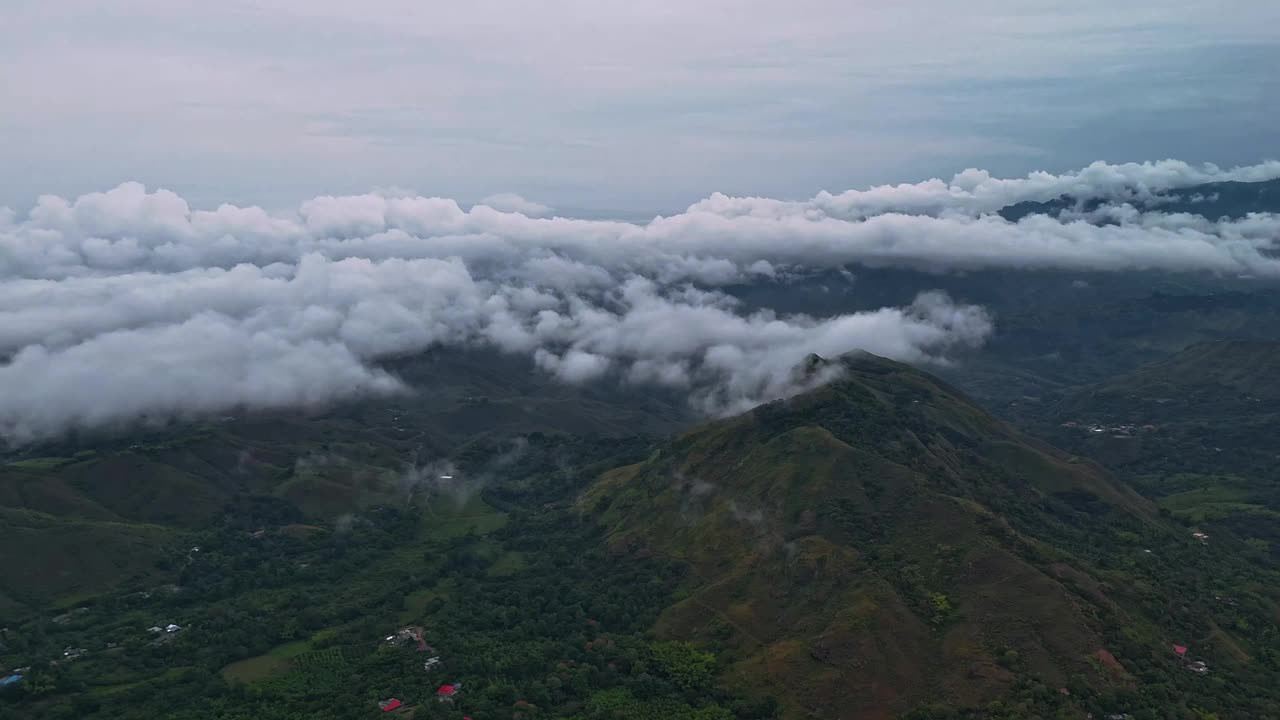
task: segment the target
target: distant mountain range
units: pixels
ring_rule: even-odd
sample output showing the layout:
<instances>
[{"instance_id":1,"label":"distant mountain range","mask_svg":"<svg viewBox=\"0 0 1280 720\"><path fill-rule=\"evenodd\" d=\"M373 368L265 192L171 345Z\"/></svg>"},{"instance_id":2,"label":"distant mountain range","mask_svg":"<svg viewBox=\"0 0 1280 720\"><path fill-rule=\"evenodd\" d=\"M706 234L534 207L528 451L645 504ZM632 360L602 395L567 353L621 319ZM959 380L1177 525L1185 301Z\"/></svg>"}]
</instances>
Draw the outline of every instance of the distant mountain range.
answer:
<instances>
[{"instance_id":1,"label":"distant mountain range","mask_svg":"<svg viewBox=\"0 0 1280 720\"><path fill-rule=\"evenodd\" d=\"M1134 199L1136 204L1170 213L1186 213L1200 215L1210 219L1242 217L1250 213L1267 212L1280 212L1280 179L1256 182L1216 182L1163 192L1153 203ZM1064 210L1097 208L1100 202L1083 202L1071 196L1064 196L1047 202L1020 202L1002 209L1001 216L1014 221L1033 214L1056 214Z\"/></svg>"}]
</instances>

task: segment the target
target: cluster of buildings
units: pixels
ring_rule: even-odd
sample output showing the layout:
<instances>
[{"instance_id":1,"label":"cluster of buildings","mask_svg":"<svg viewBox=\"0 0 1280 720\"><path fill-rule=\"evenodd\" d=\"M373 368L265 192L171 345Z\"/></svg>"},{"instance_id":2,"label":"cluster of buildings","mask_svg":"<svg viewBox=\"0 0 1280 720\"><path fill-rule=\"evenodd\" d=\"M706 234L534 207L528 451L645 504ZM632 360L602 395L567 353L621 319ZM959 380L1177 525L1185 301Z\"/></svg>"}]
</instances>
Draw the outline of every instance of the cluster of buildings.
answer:
<instances>
[{"instance_id":1,"label":"cluster of buildings","mask_svg":"<svg viewBox=\"0 0 1280 720\"><path fill-rule=\"evenodd\" d=\"M179 625L170 623L163 627L159 626L154 626L148 629L150 633L157 636L149 645L156 646L172 640L183 628ZM75 661L88 655L90 651L85 647L66 646L62 652L60 658L50 660L49 664L55 666L65 662ZM30 671L30 667L14 668L8 675L0 677L0 690L17 685L22 682L26 674ZM85 607L53 618L53 622L60 624L66 624L76 617L87 612ZM119 646L115 643L107 643L108 651ZM0 672L4 672L1 667Z\"/></svg>"},{"instance_id":2,"label":"cluster of buildings","mask_svg":"<svg viewBox=\"0 0 1280 720\"><path fill-rule=\"evenodd\" d=\"M63 650L63 659L67 661L75 660L87 654L88 650L84 648L79 648L68 646Z\"/></svg>"},{"instance_id":3,"label":"cluster of buildings","mask_svg":"<svg viewBox=\"0 0 1280 720\"><path fill-rule=\"evenodd\" d=\"M165 644L174 640L177 634L181 632L183 628L176 624L170 623L163 627L159 626L153 626L148 628L148 632L156 636L148 645L155 647Z\"/></svg>"},{"instance_id":4,"label":"cluster of buildings","mask_svg":"<svg viewBox=\"0 0 1280 720\"><path fill-rule=\"evenodd\" d=\"M455 682L448 684L442 685L437 689L436 694L437 700L442 703L452 703L459 695L462 689L462 682ZM404 702L397 698L393 697L378 702L378 707L383 712L391 712L397 710L406 708Z\"/></svg>"},{"instance_id":5,"label":"cluster of buildings","mask_svg":"<svg viewBox=\"0 0 1280 720\"><path fill-rule=\"evenodd\" d=\"M383 639L386 644L398 647L411 647L416 651L428 655L423 662L423 670L429 673L444 666L443 660L436 650L425 641L425 629L419 626L411 626L402 628ZM440 685L436 692L437 701L444 703L452 703L459 695L463 686L462 681ZM384 712L391 712L406 707L402 701L394 697L380 701L377 706Z\"/></svg>"},{"instance_id":6,"label":"cluster of buildings","mask_svg":"<svg viewBox=\"0 0 1280 720\"><path fill-rule=\"evenodd\" d=\"M1176 655L1184 662L1185 666L1189 671L1201 675L1209 674L1209 668L1205 662L1200 660L1192 661L1189 656L1187 647L1175 644L1172 646Z\"/></svg>"},{"instance_id":7,"label":"cluster of buildings","mask_svg":"<svg viewBox=\"0 0 1280 720\"><path fill-rule=\"evenodd\" d=\"M1068 421L1061 424L1063 428L1082 429L1092 434L1110 433L1115 437L1128 437L1143 432L1153 432L1158 430L1158 426L1151 424L1138 425L1134 424L1107 425L1097 424L1083 424L1076 421Z\"/></svg>"},{"instance_id":8,"label":"cluster of buildings","mask_svg":"<svg viewBox=\"0 0 1280 720\"><path fill-rule=\"evenodd\" d=\"M434 649L425 642L424 633L426 629L417 626L403 628L393 634L386 637L385 642L392 645L403 646L414 646L414 649L420 652L434 653Z\"/></svg>"}]
</instances>

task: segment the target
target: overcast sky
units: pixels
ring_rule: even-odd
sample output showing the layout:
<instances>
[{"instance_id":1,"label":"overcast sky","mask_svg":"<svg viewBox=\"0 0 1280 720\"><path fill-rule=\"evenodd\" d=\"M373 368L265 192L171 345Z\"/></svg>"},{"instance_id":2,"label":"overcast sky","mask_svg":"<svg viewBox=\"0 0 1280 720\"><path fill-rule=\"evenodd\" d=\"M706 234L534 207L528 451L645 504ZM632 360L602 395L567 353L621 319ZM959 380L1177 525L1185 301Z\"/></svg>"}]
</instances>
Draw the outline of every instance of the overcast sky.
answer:
<instances>
[{"instance_id":1,"label":"overcast sky","mask_svg":"<svg viewBox=\"0 0 1280 720\"><path fill-rule=\"evenodd\" d=\"M561 209L642 213L678 209L715 191L792 198L885 182L912 181L976 165L1004 175L1082 167L1093 160L1126 161L1169 157L1235 166L1280 156L1280 3L1264 0L894 0L700 0L696 2L588 0L425 2L418 0L5 0L0 28L0 204L24 210L43 192L71 196L133 180L179 192L198 207L225 201L285 208L313 195L395 187L467 201L509 192Z\"/></svg>"}]
</instances>

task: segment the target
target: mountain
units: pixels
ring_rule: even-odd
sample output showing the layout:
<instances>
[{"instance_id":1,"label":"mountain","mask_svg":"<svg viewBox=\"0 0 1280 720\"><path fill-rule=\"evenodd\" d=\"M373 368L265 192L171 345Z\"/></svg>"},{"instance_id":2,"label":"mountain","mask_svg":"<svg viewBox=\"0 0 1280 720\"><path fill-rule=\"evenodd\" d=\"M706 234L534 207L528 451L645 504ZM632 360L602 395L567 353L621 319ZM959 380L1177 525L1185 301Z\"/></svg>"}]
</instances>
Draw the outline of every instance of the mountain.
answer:
<instances>
[{"instance_id":1,"label":"mountain","mask_svg":"<svg viewBox=\"0 0 1280 720\"><path fill-rule=\"evenodd\" d=\"M878 357L858 353L832 362L840 379L791 399L768 404L744 415L696 428L672 440L644 462L609 471L582 495L577 505L607 526L611 545L679 561L691 569L683 598L664 610L657 628L661 636L727 644L723 679L736 690L780 697L789 717L889 718L930 701L975 708L1017 697L1031 685L1081 695L1073 717L1083 717L1087 697L1113 698L1134 688L1136 668L1157 668L1173 689L1187 682L1169 656L1168 645L1194 633L1198 650L1244 674L1267 672L1245 660L1277 642L1230 631L1194 599L1164 617L1173 585L1191 572L1204 587L1207 569L1202 549L1180 528L1161 519L1151 503L1095 465L1029 438L996 419L938 378ZM1274 591L1260 594L1261 614L1278 610Z\"/></svg>"},{"instance_id":2,"label":"mountain","mask_svg":"<svg viewBox=\"0 0 1280 720\"><path fill-rule=\"evenodd\" d=\"M1221 412L1237 413L1248 409L1280 402L1280 385L1275 382L1280 373L1280 342L1228 340L1194 344L1169 359L1142 367L1135 371L1074 393L1056 407L1058 413L1086 410L1105 412L1116 418L1145 416L1153 412L1161 419L1174 419L1192 414L1209 415Z\"/></svg>"},{"instance_id":3,"label":"mountain","mask_svg":"<svg viewBox=\"0 0 1280 720\"><path fill-rule=\"evenodd\" d=\"M1171 213L1197 214L1215 220L1222 217L1237 218L1256 212L1280 212L1280 178L1266 181L1248 182L1232 181L1204 183L1187 188L1168 190L1155 199L1147 202L1133 201L1148 209ZM1056 214L1064 210L1079 208L1088 210L1100 205L1099 201L1083 202L1069 194L1047 201L1023 201L1002 209L999 215L1012 222L1033 214Z\"/></svg>"},{"instance_id":4,"label":"mountain","mask_svg":"<svg viewBox=\"0 0 1280 720\"><path fill-rule=\"evenodd\" d=\"M1234 340L1194 344L1174 356L1104 382L1073 388L1052 402L1023 408L1023 422L1062 446L1096 458L1113 467L1130 473L1175 472L1243 473L1261 478L1275 478L1274 461L1280 451L1273 429L1280 418L1280 389L1274 381L1280 371L1280 342Z\"/></svg>"}]
</instances>

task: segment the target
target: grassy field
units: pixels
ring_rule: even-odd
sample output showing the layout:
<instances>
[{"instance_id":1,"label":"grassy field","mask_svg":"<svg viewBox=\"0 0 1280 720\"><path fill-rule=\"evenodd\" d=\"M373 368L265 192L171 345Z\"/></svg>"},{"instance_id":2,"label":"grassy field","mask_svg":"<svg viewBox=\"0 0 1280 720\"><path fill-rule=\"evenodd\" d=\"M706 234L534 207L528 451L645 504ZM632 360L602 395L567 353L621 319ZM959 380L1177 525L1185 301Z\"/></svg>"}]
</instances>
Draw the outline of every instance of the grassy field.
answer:
<instances>
[{"instance_id":1,"label":"grassy field","mask_svg":"<svg viewBox=\"0 0 1280 720\"><path fill-rule=\"evenodd\" d=\"M427 613L428 607L433 600L447 598L451 584L442 583L435 588L415 591L404 598L404 609L399 619L403 623L411 623L424 620Z\"/></svg>"},{"instance_id":2,"label":"grassy field","mask_svg":"<svg viewBox=\"0 0 1280 720\"><path fill-rule=\"evenodd\" d=\"M497 577L509 576L521 570L526 566L526 561L522 553L511 551L507 551L502 553L489 568L487 572L490 576Z\"/></svg>"},{"instance_id":3,"label":"grassy field","mask_svg":"<svg viewBox=\"0 0 1280 720\"><path fill-rule=\"evenodd\" d=\"M1144 477L1143 482L1157 493L1163 495L1158 502L1159 506L1180 517L1196 522L1220 520L1237 513L1271 516L1280 519L1280 515L1271 510L1256 497L1256 487L1247 479L1232 475L1220 475L1181 473L1161 479Z\"/></svg>"},{"instance_id":4,"label":"grassy field","mask_svg":"<svg viewBox=\"0 0 1280 720\"><path fill-rule=\"evenodd\" d=\"M293 667L295 659L312 651L310 641L296 641L277 646L267 653L230 664L222 672L224 678L230 682L251 683L261 681L284 673Z\"/></svg>"},{"instance_id":5,"label":"grassy field","mask_svg":"<svg viewBox=\"0 0 1280 720\"><path fill-rule=\"evenodd\" d=\"M451 538L465 535L470 532L480 535L488 534L504 526L507 521L506 515L489 506L478 494L470 496L462 505L446 497L433 503L429 508L425 518L427 539L438 541L445 541Z\"/></svg>"}]
</instances>

